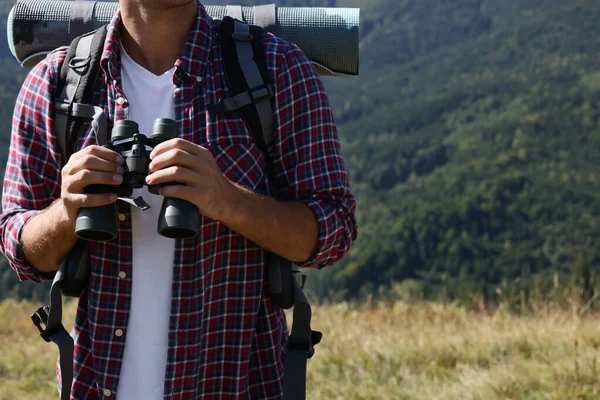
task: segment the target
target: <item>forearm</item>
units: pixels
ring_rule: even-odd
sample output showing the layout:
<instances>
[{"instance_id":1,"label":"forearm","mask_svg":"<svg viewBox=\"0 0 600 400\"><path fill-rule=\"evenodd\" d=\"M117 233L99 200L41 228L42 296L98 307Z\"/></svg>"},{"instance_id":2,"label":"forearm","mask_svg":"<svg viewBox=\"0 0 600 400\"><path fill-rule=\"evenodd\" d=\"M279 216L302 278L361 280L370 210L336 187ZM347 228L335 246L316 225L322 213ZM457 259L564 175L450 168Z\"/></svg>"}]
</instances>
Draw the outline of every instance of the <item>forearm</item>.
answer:
<instances>
[{"instance_id":1,"label":"forearm","mask_svg":"<svg viewBox=\"0 0 600 400\"><path fill-rule=\"evenodd\" d=\"M221 221L245 237L268 250L294 262L303 262L307 260L315 253L318 243L318 228L316 218L310 209L301 202L280 201L271 197L259 195L247 189L231 183L223 207Z\"/></svg>"},{"instance_id":2,"label":"forearm","mask_svg":"<svg viewBox=\"0 0 600 400\"><path fill-rule=\"evenodd\" d=\"M52 205L42 212L31 219L24 227L21 238L21 244L27 262L38 271L44 273L55 272L58 268L62 260L73 247L77 239L74 233L75 229L75 219L68 212L61 200L57 200Z\"/></svg>"}]
</instances>

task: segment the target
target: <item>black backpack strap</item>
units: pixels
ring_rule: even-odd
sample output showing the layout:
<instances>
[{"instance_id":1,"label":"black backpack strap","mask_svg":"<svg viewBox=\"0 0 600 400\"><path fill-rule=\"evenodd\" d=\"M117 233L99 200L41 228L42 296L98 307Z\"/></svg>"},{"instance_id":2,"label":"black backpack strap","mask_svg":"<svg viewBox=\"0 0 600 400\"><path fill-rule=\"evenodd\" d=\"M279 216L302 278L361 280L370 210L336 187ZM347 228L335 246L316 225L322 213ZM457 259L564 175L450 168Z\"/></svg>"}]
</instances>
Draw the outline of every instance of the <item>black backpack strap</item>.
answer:
<instances>
[{"instance_id":1,"label":"black backpack strap","mask_svg":"<svg viewBox=\"0 0 600 400\"><path fill-rule=\"evenodd\" d=\"M106 142L106 119L103 110L90 104L92 100L94 85L100 69L100 61L106 36L106 26L78 38L72 42L62 66L59 81L57 85L55 107L55 121L56 131L63 158L64 165L74 152L79 135L86 120L92 119L95 124L99 125L96 131L100 145Z\"/></svg>"},{"instance_id":2,"label":"black backpack strap","mask_svg":"<svg viewBox=\"0 0 600 400\"><path fill-rule=\"evenodd\" d=\"M75 151L77 141L86 120L92 119L92 127L96 133L99 144L107 143L106 117L102 108L90 105L94 87L100 68L100 61L106 36L106 26L96 31L75 39L70 46L62 66L55 95L55 127L64 165ZM62 324L62 295L75 297L79 297L88 285L90 271L89 260L89 243L79 239L73 248L64 260L56 274L50 290L50 304L40 308L30 316L45 342L54 342L59 347L61 374L61 400L70 400L73 372L74 341ZM85 17L90 10L89 5L82 5L81 9Z\"/></svg>"},{"instance_id":3,"label":"black backpack strap","mask_svg":"<svg viewBox=\"0 0 600 400\"><path fill-rule=\"evenodd\" d=\"M273 122L273 106L274 88L270 81L262 41L263 30L259 27L249 25L226 16L221 24L221 48L223 53L225 70L229 87L232 93L232 97L222 99L216 104L208 104L207 109L213 118L219 114L239 111L256 143L260 149L268 154L272 140Z\"/></svg>"},{"instance_id":4,"label":"black backpack strap","mask_svg":"<svg viewBox=\"0 0 600 400\"><path fill-rule=\"evenodd\" d=\"M50 304L40 308L35 312L31 316L32 321L39 331L41 337L47 342L53 342L58 346L60 357L61 379L61 400L69 400L70 398L73 375L74 342L73 339L62 324L62 294L66 294L62 288L62 284L71 271L77 270L80 276L80 281L87 283L89 276L89 247L88 242L78 241L72 250L69 257L62 263L54 278L50 292Z\"/></svg>"},{"instance_id":5,"label":"black backpack strap","mask_svg":"<svg viewBox=\"0 0 600 400\"><path fill-rule=\"evenodd\" d=\"M302 400L306 399L306 382L307 360L314 355L314 346L321 342L323 336L321 332L311 330L311 324L312 310L307 298L302 289L302 286L298 279L293 279L293 295L294 299L293 322L293 327L290 335L288 339L288 344L284 364L284 385L283 390L284 396L284 400Z\"/></svg>"},{"instance_id":6,"label":"black backpack strap","mask_svg":"<svg viewBox=\"0 0 600 400\"><path fill-rule=\"evenodd\" d=\"M266 154L269 173L271 177L273 129L274 88L270 81L262 40L264 30L260 27L249 25L226 16L221 23L220 33L221 47L224 59L226 77L232 96L221 100L216 104L208 104L207 109L212 119L223 113L239 112L259 148ZM311 329L311 307L302 289L304 284L305 277L298 269L293 267L293 263L273 253L268 255L267 275L270 293L274 304L285 309L293 307L293 329L289 337L284 368L284 400L304 400L306 396L306 375L307 361L314 353L314 346L321 341L322 334ZM233 14L241 14L241 8L230 7ZM264 13L274 12L274 7L264 8ZM269 17L260 17L266 21L270 21Z\"/></svg>"}]
</instances>

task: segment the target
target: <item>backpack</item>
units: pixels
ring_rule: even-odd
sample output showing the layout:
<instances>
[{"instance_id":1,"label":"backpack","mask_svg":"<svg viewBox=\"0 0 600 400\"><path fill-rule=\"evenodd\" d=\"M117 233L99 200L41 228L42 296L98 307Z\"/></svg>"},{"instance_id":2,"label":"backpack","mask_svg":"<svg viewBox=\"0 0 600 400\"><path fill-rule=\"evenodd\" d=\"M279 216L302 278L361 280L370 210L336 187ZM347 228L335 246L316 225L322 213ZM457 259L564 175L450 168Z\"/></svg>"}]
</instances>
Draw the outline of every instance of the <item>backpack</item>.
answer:
<instances>
[{"instance_id":1,"label":"backpack","mask_svg":"<svg viewBox=\"0 0 600 400\"><path fill-rule=\"evenodd\" d=\"M271 156L268 150L272 139L274 86L270 83L262 41L265 29L242 22L241 6L227 6L228 16L221 22L220 33L227 82L232 96L206 106L210 117L235 111L239 112L258 146L267 157L268 173L271 174ZM65 162L74 152L78 138L85 122L91 119L99 145L108 144L106 116L102 109L91 104L94 84L100 68L99 63L106 35L106 25L97 30L78 37L71 43L62 67L55 95L55 122L59 145ZM302 289L306 278L292 262L269 252L267 266L267 276L272 302L283 310L293 307L293 326L289 337L284 364L284 376L283 391L285 400L301 400L306 398L306 375L307 359L314 355L314 346L322 340L322 333L311 329L311 307ZM74 341L62 324L62 295L79 298L87 286L90 274L89 257L89 242L80 239L60 265L52 284L50 292L50 304L40 308L30 316L45 342L53 342L59 347L62 386L61 400L69 400L73 376ZM256 22L266 27L273 27L275 19L275 6L258 6Z\"/></svg>"}]
</instances>

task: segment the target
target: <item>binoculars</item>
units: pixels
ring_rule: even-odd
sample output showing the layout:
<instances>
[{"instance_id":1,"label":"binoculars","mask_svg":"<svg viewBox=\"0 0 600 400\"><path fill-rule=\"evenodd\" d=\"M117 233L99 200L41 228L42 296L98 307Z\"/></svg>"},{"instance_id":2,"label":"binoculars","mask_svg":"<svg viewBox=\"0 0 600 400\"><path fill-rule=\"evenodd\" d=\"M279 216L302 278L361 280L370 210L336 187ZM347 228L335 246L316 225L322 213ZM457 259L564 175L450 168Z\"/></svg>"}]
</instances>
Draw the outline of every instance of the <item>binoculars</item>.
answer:
<instances>
[{"instance_id":1,"label":"binoculars","mask_svg":"<svg viewBox=\"0 0 600 400\"><path fill-rule=\"evenodd\" d=\"M122 120L115 122L111 135L110 144L103 146L120 154L125 160L123 182L119 185L89 185L84 189L85 193L96 194L115 193L120 197L130 197L133 193L133 189L138 189L144 187L150 161L149 156L151 152L147 147L152 149L160 143L177 137L177 122L170 119L158 119L154 122L150 137L141 134L137 123L130 120ZM157 232L162 236L174 239L186 239L196 236L199 213L196 206L184 200L165 197L163 201L157 225ZM77 237L81 239L95 241L108 241L116 239L118 234L118 211L116 202L109 205L89 208L81 208L77 216L75 232ZM148 185L149 192L158 196L160 187L179 183L174 182L160 185Z\"/></svg>"}]
</instances>

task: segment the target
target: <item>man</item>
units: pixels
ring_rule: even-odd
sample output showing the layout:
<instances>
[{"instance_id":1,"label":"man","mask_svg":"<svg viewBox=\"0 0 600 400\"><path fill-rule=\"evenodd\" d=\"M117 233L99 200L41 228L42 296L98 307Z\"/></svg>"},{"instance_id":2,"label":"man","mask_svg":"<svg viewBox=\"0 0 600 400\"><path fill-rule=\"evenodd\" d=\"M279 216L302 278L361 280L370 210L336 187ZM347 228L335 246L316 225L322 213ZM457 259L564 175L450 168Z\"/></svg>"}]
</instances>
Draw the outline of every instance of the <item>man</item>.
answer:
<instances>
[{"instance_id":1,"label":"man","mask_svg":"<svg viewBox=\"0 0 600 400\"><path fill-rule=\"evenodd\" d=\"M340 154L340 146L328 100L315 71L297 47L267 34L264 41L269 72L276 87L274 120L273 175L268 178L265 159L239 116L209 120L204 106L228 95L218 37L218 21L212 20L198 0L120 0L120 10L110 22L93 103L104 108L111 122L128 118L139 123L141 132L148 134L155 118L172 118L178 120L180 137L160 144L152 152L148 184L176 181L185 184L162 188L161 195L183 199L195 204L201 213L199 235L190 240L167 240L156 233L157 216L162 198L138 191L153 208L142 213L119 200L119 237L113 242L91 242L91 275L89 288L79 301L74 330L75 347L72 398L77 399L276 399L282 396L283 360L287 335L285 314L271 303L265 279L265 251L272 251L305 267L329 265L343 257L356 237L355 206ZM123 159L116 153L98 146L89 125L84 128L75 155L63 161L54 130L53 95L65 50L53 52L30 72L17 101L3 195L3 213L0 218L1 249L20 279L49 280L76 241L74 230L78 209L113 203L116 196L83 194L84 187L91 184L116 184L122 181Z\"/></svg>"}]
</instances>

